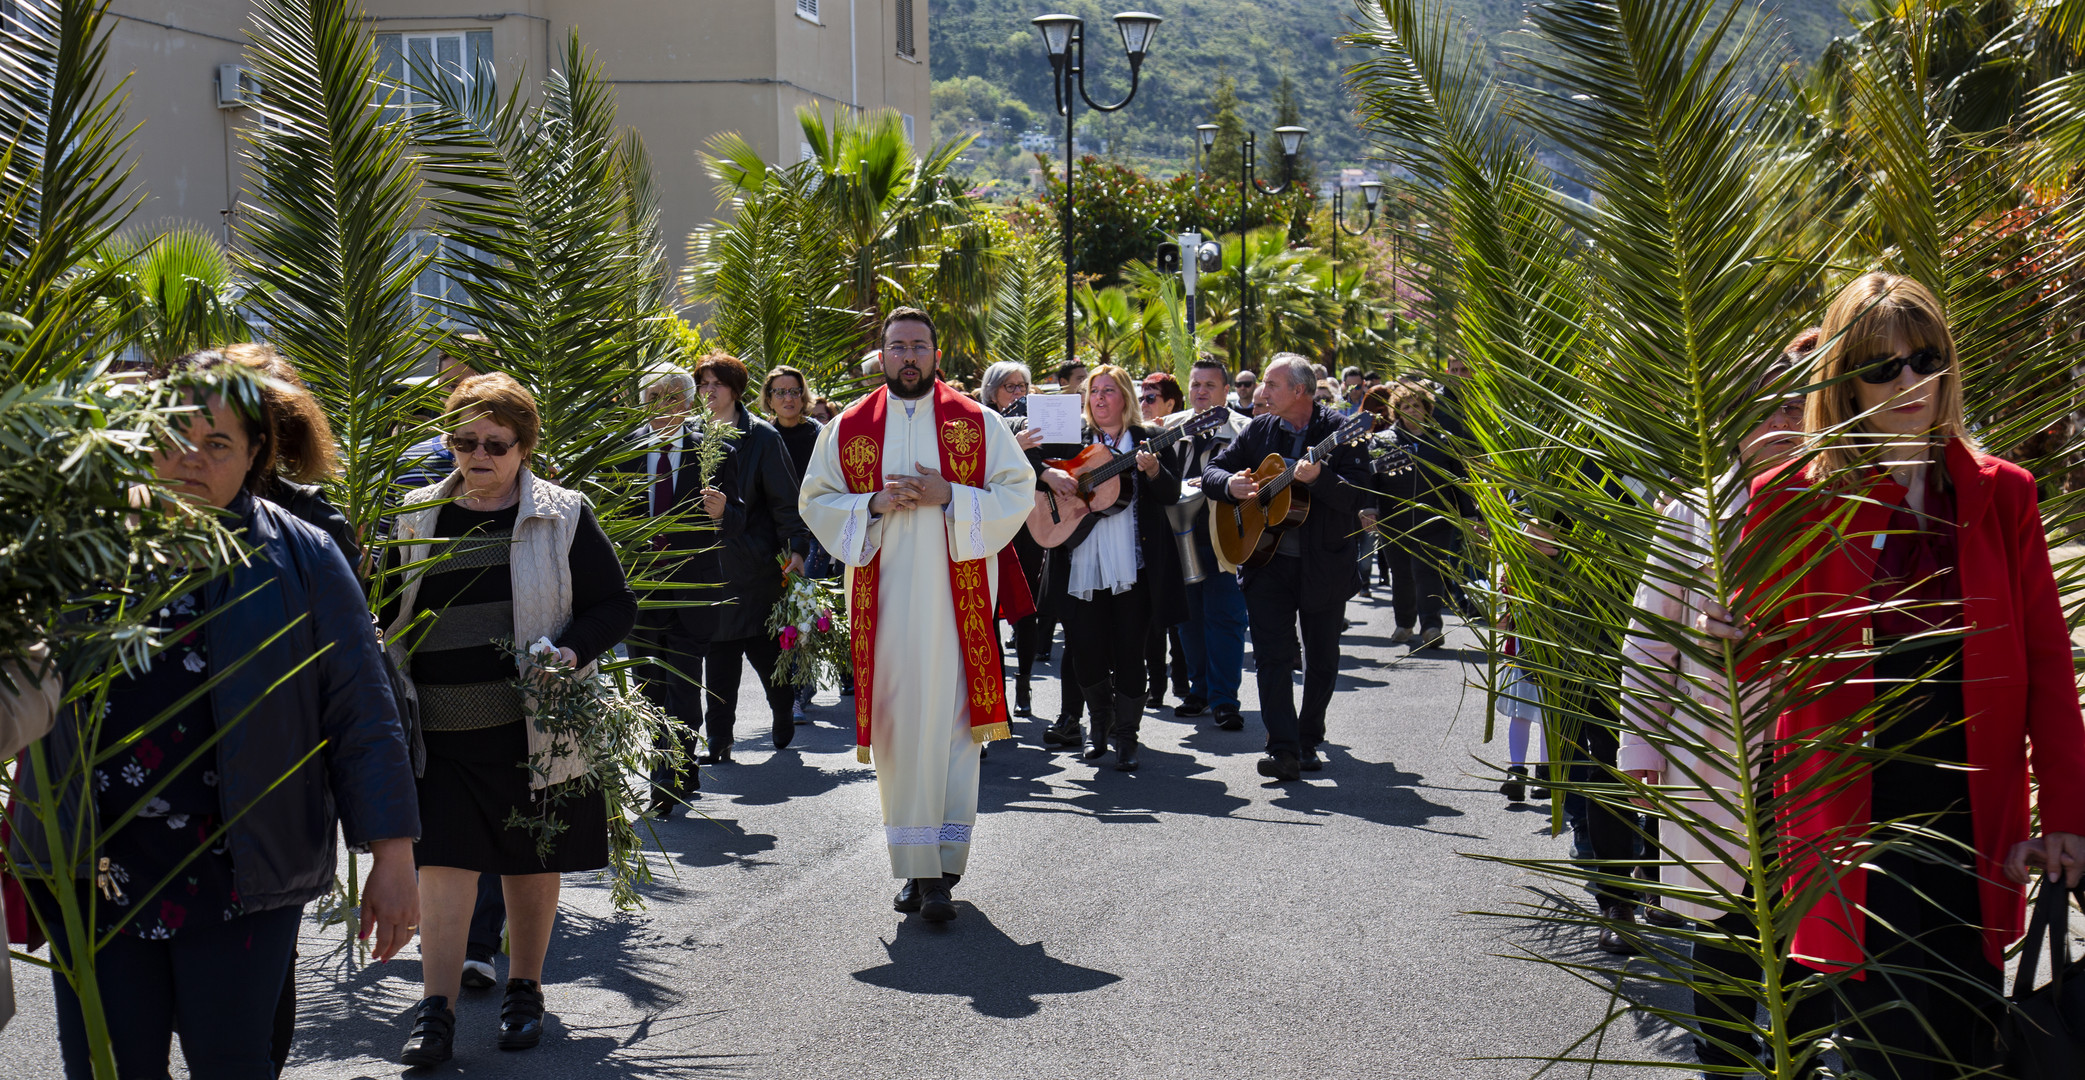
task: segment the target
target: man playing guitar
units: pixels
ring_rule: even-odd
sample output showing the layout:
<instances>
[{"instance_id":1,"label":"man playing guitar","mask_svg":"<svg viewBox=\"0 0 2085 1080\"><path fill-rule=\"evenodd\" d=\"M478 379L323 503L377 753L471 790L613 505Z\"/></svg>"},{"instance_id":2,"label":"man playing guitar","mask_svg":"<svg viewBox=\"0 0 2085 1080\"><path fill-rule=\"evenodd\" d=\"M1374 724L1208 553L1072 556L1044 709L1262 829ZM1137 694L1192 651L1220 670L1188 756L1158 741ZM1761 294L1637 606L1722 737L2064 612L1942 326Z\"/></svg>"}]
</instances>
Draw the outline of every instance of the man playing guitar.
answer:
<instances>
[{"instance_id":1,"label":"man playing guitar","mask_svg":"<svg viewBox=\"0 0 2085 1080\"><path fill-rule=\"evenodd\" d=\"M1272 453L1293 464L1293 483L1310 496L1310 510L1301 524L1281 534L1271 559L1240 571L1251 627L1262 719L1268 731L1267 753L1258 764L1258 773L1278 781L1296 781L1302 772L1323 768L1316 749L1325 736L1326 712L1336 682L1346 601L1359 590L1356 562L1357 513L1369 480L1369 463L1351 443L1338 443L1343 417L1315 403L1316 376L1308 360L1291 352L1270 358L1259 381L1271 401L1233 441L1212 459L1203 473L1203 489L1212 500L1235 505L1260 498L1260 486L1253 472ZM1300 712L1291 685L1300 621L1304 677ZM1334 444L1321 460L1304 460L1307 451L1327 441Z\"/></svg>"}]
</instances>

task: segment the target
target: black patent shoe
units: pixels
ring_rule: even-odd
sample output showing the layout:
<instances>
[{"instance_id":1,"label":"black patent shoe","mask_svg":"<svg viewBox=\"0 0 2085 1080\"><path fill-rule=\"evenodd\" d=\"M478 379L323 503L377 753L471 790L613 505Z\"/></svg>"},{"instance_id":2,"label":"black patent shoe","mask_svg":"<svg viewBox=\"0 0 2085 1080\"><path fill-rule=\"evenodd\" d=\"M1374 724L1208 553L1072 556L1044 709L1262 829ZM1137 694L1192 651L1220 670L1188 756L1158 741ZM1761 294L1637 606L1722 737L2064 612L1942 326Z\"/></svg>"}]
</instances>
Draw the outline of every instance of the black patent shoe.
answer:
<instances>
[{"instance_id":1,"label":"black patent shoe","mask_svg":"<svg viewBox=\"0 0 2085 1080\"><path fill-rule=\"evenodd\" d=\"M951 921L956 917L957 911L950 892L951 886L945 877L919 880L921 900L920 912L926 921L938 923Z\"/></svg>"},{"instance_id":2,"label":"black patent shoe","mask_svg":"<svg viewBox=\"0 0 2085 1080\"><path fill-rule=\"evenodd\" d=\"M1046 747L1075 749L1083 743L1083 732L1079 721L1075 718L1061 717L1043 733L1042 742Z\"/></svg>"},{"instance_id":3,"label":"black patent shoe","mask_svg":"<svg viewBox=\"0 0 2085 1080\"><path fill-rule=\"evenodd\" d=\"M509 978L501 1010L501 1024L498 1043L501 1050L519 1050L532 1048L539 1043L542 1035L544 1010L544 998L539 982L532 980Z\"/></svg>"},{"instance_id":4,"label":"black patent shoe","mask_svg":"<svg viewBox=\"0 0 2085 1080\"><path fill-rule=\"evenodd\" d=\"M919 879L908 879L896 895L893 902L893 911L909 914L920 912L922 905L922 898Z\"/></svg>"},{"instance_id":5,"label":"black patent shoe","mask_svg":"<svg viewBox=\"0 0 2085 1080\"><path fill-rule=\"evenodd\" d=\"M432 996L421 1000L413 1014L413 1027L399 1057L400 1063L412 1068L431 1067L448 1061L453 1055L455 1016L444 996Z\"/></svg>"},{"instance_id":6,"label":"black patent shoe","mask_svg":"<svg viewBox=\"0 0 2085 1080\"><path fill-rule=\"evenodd\" d=\"M1525 801L1528 772L1524 767L1514 766L1509 769L1509 777L1500 787L1500 792L1509 802L1516 803Z\"/></svg>"},{"instance_id":7,"label":"black patent shoe","mask_svg":"<svg viewBox=\"0 0 2085 1080\"><path fill-rule=\"evenodd\" d=\"M1033 716L1031 702L1031 686L1029 680L1023 678L1016 682L1013 714L1019 716L1028 717Z\"/></svg>"},{"instance_id":8,"label":"black patent shoe","mask_svg":"<svg viewBox=\"0 0 2085 1080\"><path fill-rule=\"evenodd\" d=\"M1115 771L1131 772L1137 770L1140 766L1137 756L1140 745L1136 739L1116 739L1116 746L1118 759L1114 767Z\"/></svg>"}]
</instances>

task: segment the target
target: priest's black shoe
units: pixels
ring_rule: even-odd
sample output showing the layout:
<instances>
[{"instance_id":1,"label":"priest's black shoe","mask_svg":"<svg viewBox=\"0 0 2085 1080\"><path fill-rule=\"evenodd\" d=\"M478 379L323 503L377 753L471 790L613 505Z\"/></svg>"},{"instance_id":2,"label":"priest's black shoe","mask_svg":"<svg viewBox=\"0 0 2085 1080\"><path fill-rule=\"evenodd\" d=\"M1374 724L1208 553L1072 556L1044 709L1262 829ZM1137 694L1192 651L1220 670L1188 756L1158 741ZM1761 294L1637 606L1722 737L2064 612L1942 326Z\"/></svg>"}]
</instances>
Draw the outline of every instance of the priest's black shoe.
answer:
<instances>
[{"instance_id":1,"label":"priest's black shoe","mask_svg":"<svg viewBox=\"0 0 2085 1080\"><path fill-rule=\"evenodd\" d=\"M400 1055L400 1063L413 1068L430 1067L450 1060L453 1054L455 1016L444 996L432 996L421 1000L413 1014L413 1027Z\"/></svg>"},{"instance_id":2,"label":"priest's black shoe","mask_svg":"<svg viewBox=\"0 0 2085 1080\"><path fill-rule=\"evenodd\" d=\"M1283 782L1293 782L1301 779L1300 761L1297 755L1285 751L1264 756L1256 763L1259 775Z\"/></svg>"},{"instance_id":3,"label":"priest's black shoe","mask_svg":"<svg viewBox=\"0 0 2085 1080\"><path fill-rule=\"evenodd\" d=\"M909 914L920 912L922 905L922 893L919 879L908 879L898 892L893 902L893 911Z\"/></svg>"},{"instance_id":4,"label":"priest's black shoe","mask_svg":"<svg viewBox=\"0 0 2085 1080\"><path fill-rule=\"evenodd\" d=\"M951 884L945 877L919 880L921 901L920 912L926 921L938 923L951 921L957 916L957 910L950 894Z\"/></svg>"},{"instance_id":5,"label":"priest's black shoe","mask_svg":"<svg viewBox=\"0 0 2085 1080\"><path fill-rule=\"evenodd\" d=\"M539 982L532 980L509 978L501 1011L501 1025L497 1045L503 1050L518 1050L532 1048L539 1043L542 1035L544 1008L544 998Z\"/></svg>"}]
</instances>

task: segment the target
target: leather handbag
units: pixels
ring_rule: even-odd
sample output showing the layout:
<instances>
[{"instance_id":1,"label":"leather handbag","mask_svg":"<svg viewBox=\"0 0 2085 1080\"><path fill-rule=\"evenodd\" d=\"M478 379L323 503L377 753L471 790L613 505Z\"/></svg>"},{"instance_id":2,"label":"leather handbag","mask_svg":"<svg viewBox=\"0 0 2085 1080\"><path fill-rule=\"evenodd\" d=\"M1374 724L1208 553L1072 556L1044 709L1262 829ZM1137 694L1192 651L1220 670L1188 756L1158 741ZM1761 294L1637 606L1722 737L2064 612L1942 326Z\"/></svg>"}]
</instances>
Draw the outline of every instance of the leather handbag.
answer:
<instances>
[{"instance_id":1,"label":"leather handbag","mask_svg":"<svg viewBox=\"0 0 2085 1080\"><path fill-rule=\"evenodd\" d=\"M2017 1080L2074 1080L2085 1075L2085 963L2073 968L2067 941L2071 892L2046 879L2037 894L2008 1010L1999 1027L1998 1052L2005 1064L2005 1074ZM2050 947L2050 982L2038 989L2033 986L2045 937Z\"/></svg>"}]
</instances>

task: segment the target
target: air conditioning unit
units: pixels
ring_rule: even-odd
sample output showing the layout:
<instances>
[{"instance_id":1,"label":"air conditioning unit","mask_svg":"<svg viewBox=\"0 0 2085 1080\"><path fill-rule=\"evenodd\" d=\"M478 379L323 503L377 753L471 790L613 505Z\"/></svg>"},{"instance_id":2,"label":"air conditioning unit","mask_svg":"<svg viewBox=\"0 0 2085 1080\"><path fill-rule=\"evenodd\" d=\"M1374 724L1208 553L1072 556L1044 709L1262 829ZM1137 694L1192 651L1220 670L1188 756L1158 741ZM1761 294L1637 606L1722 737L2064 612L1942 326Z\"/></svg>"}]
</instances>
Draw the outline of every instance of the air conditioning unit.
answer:
<instances>
[{"instance_id":1,"label":"air conditioning unit","mask_svg":"<svg viewBox=\"0 0 2085 1080\"><path fill-rule=\"evenodd\" d=\"M217 106L220 110L251 106L258 103L262 95L263 87L259 77L239 64L219 64L217 79Z\"/></svg>"}]
</instances>

